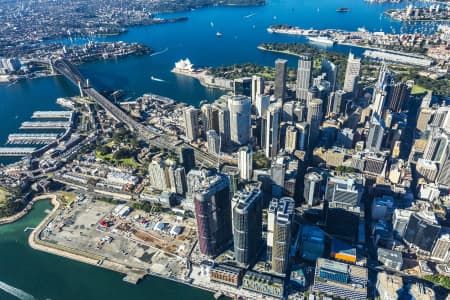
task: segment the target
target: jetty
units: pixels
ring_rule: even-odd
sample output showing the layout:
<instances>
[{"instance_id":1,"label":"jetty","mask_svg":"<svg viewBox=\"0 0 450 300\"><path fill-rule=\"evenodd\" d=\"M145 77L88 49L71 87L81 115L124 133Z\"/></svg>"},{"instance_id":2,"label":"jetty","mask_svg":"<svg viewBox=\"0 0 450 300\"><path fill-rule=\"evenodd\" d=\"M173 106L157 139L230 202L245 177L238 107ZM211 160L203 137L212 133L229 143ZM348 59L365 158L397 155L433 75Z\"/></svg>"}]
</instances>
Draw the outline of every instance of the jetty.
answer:
<instances>
[{"instance_id":1,"label":"jetty","mask_svg":"<svg viewBox=\"0 0 450 300\"><path fill-rule=\"evenodd\" d=\"M70 127L72 123L65 121L26 121L21 124L20 130L21 129L66 129Z\"/></svg>"},{"instance_id":2,"label":"jetty","mask_svg":"<svg viewBox=\"0 0 450 300\"><path fill-rule=\"evenodd\" d=\"M0 157L19 157L26 156L32 154L37 149L33 147L0 147Z\"/></svg>"},{"instance_id":3,"label":"jetty","mask_svg":"<svg viewBox=\"0 0 450 300\"><path fill-rule=\"evenodd\" d=\"M50 144L54 142L55 142L59 135L60 134L48 133L31 134L25 133L21 133L19 134L9 134L7 142L7 144L39 144L37 145Z\"/></svg>"},{"instance_id":4,"label":"jetty","mask_svg":"<svg viewBox=\"0 0 450 300\"><path fill-rule=\"evenodd\" d=\"M71 111L35 111L32 116L33 119L43 118L48 119L70 119L72 116L73 112Z\"/></svg>"}]
</instances>

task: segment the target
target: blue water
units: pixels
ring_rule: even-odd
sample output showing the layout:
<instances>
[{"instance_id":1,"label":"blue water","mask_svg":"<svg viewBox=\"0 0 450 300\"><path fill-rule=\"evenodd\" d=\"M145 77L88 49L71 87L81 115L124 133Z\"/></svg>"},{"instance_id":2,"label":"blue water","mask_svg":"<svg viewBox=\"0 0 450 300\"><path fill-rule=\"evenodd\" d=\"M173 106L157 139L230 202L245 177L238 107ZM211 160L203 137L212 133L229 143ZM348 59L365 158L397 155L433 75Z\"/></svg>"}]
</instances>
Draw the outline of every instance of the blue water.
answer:
<instances>
[{"instance_id":1,"label":"blue water","mask_svg":"<svg viewBox=\"0 0 450 300\"><path fill-rule=\"evenodd\" d=\"M386 8L401 7L407 4L368 4L361 0L271 0L266 6L252 7L214 7L167 15L160 15L160 17L188 16L189 21L179 23L131 27L127 33L113 37L95 38L99 41L121 41L143 43L157 51L169 49L160 55L151 55L132 57L111 61L92 62L79 67L81 71L99 90L112 89L123 89L133 96L138 96L148 92L159 94L197 106L201 100L212 101L225 92L216 89L204 88L197 80L171 73L174 63L180 59L188 57L196 66L212 66L251 62L271 66L277 57L287 58L291 67L297 65L294 57L260 51L255 47L264 42L305 42L303 37L270 34L266 31L267 27L276 23L284 23L306 28L336 28L348 30L355 30L361 26L369 30L400 31L401 27L405 31L424 30L423 24L405 26L382 15ZM59 108L55 103L57 97L75 95L78 91L63 78L52 77L28 81L23 81L14 85L0 84L0 119L4 122L0 129L0 146L5 142L8 134L16 131L22 121L27 120L34 110L53 109ZM71 44L86 43L86 39L64 40L56 41ZM349 7L351 12L338 14L335 10L340 7ZM348 53L349 47L335 46L332 50ZM164 83L150 80L151 76L163 79ZM362 54L362 49L355 48L351 50L358 55ZM224 34L220 39L215 35L218 30ZM244 17L253 14L249 19ZM0 162L10 162L3 159Z\"/></svg>"}]
</instances>

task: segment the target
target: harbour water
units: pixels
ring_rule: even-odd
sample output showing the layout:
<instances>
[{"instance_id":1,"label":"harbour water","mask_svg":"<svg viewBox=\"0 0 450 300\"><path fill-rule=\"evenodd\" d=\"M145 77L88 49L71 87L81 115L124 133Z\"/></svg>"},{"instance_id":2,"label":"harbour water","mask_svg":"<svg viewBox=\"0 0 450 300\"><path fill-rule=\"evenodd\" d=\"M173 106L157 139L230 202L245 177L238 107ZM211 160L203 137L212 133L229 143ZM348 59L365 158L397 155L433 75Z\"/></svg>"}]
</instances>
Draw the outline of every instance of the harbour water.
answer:
<instances>
[{"instance_id":1,"label":"harbour water","mask_svg":"<svg viewBox=\"0 0 450 300\"><path fill-rule=\"evenodd\" d=\"M123 89L135 97L147 92L159 94L194 105L205 99L211 101L221 95L223 91L205 88L194 79L170 73L175 62L188 56L194 64L200 66L214 66L250 62L272 66L275 59L283 55L258 51L255 47L263 42L305 42L302 37L268 34L266 28L275 23L284 23L306 28L336 28L352 30L362 27L374 31L399 32L403 25L382 15L383 9L402 6L407 4L368 4L362 0L268 0L268 5L259 7L213 7L175 14L189 17L188 21L179 23L137 27L130 28L128 32L120 36L97 39L101 41L111 41L142 42L162 54L123 58L119 60L88 63L79 67L81 71L97 89ZM35 251L28 247L26 239L29 233L22 232L25 227L34 227L44 216L44 210L50 207L48 202L42 202L24 219L16 223L0 227L0 299L26 299L28 293L36 299L184 299L212 299L212 294L165 280L151 277L136 286L122 282L122 275L62 258ZM59 109L56 98L76 95L78 90L62 77L49 77L28 81L22 81L12 85L0 84L0 145L4 144L9 133L17 132L22 122L29 119L33 111ZM402 29L411 32L424 24L412 24ZM11 286L27 293L14 296L4 291L16 292ZM349 13L335 13L338 7L350 7ZM333 50L348 53L349 47L335 46ZM295 67L295 58L285 57L289 59L289 67ZM66 41L67 44L85 42L86 40ZM151 80L151 76L165 80L161 81ZM355 54L361 54L361 49L354 49ZM218 31L223 33L222 37L215 36Z\"/></svg>"},{"instance_id":2,"label":"harbour water","mask_svg":"<svg viewBox=\"0 0 450 300\"><path fill-rule=\"evenodd\" d=\"M25 228L29 227L34 228L45 217L47 209L51 209L50 201L36 202L33 209L27 216L15 223L7 225L0 226L0 299L5 300L77 300L81 299L90 300L107 299L111 300L136 299L196 299L200 300L213 299L213 294L208 292L171 281L154 277L147 277L136 286L122 281L123 275L118 273L34 250L29 247L27 241L30 231L24 232Z\"/></svg>"}]
</instances>

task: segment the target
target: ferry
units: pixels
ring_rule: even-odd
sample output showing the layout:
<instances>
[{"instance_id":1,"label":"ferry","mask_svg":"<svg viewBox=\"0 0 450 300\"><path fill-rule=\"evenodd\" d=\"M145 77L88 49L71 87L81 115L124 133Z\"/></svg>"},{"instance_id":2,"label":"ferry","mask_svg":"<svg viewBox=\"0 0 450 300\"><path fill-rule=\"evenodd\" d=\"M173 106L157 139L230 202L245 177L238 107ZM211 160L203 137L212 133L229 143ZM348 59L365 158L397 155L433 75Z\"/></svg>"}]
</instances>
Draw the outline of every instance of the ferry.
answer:
<instances>
[{"instance_id":1,"label":"ferry","mask_svg":"<svg viewBox=\"0 0 450 300\"><path fill-rule=\"evenodd\" d=\"M333 40L325 36L306 36L307 40L311 42L318 43L326 45L333 46L336 42Z\"/></svg>"},{"instance_id":2,"label":"ferry","mask_svg":"<svg viewBox=\"0 0 450 300\"><path fill-rule=\"evenodd\" d=\"M336 9L336 12L345 13L345 12L349 12L351 10L348 8L340 8Z\"/></svg>"},{"instance_id":3,"label":"ferry","mask_svg":"<svg viewBox=\"0 0 450 300\"><path fill-rule=\"evenodd\" d=\"M222 37L223 34L221 32L217 32L216 35L218 37Z\"/></svg>"},{"instance_id":4,"label":"ferry","mask_svg":"<svg viewBox=\"0 0 450 300\"><path fill-rule=\"evenodd\" d=\"M150 79L154 81L160 82L164 82L164 80L153 76L151 76Z\"/></svg>"}]
</instances>

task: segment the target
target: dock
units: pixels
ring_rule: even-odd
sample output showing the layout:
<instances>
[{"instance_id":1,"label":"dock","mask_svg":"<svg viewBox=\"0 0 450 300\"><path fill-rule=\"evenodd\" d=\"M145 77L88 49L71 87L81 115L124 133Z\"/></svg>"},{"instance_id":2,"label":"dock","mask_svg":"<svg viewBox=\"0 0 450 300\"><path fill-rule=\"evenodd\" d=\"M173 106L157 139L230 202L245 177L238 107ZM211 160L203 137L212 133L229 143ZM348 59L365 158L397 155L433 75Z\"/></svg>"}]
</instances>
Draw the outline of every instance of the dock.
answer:
<instances>
[{"instance_id":1,"label":"dock","mask_svg":"<svg viewBox=\"0 0 450 300\"><path fill-rule=\"evenodd\" d=\"M7 144L39 144L37 145L50 144L54 142L55 142L59 135L57 134L50 133L30 134L25 133L21 134L9 134Z\"/></svg>"},{"instance_id":2,"label":"dock","mask_svg":"<svg viewBox=\"0 0 450 300\"><path fill-rule=\"evenodd\" d=\"M136 284L142 279L144 278L146 274L144 273L128 273L123 279L123 281L128 282L126 283Z\"/></svg>"},{"instance_id":3,"label":"dock","mask_svg":"<svg viewBox=\"0 0 450 300\"><path fill-rule=\"evenodd\" d=\"M20 130L21 129L66 129L70 127L71 126L70 122L64 121L26 121L21 124Z\"/></svg>"},{"instance_id":4,"label":"dock","mask_svg":"<svg viewBox=\"0 0 450 300\"><path fill-rule=\"evenodd\" d=\"M0 157L20 157L29 155L33 153L36 149L37 148L31 147L0 147Z\"/></svg>"},{"instance_id":5,"label":"dock","mask_svg":"<svg viewBox=\"0 0 450 300\"><path fill-rule=\"evenodd\" d=\"M33 119L45 118L46 119L70 119L73 113L72 111L35 111L32 116Z\"/></svg>"}]
</instances>

